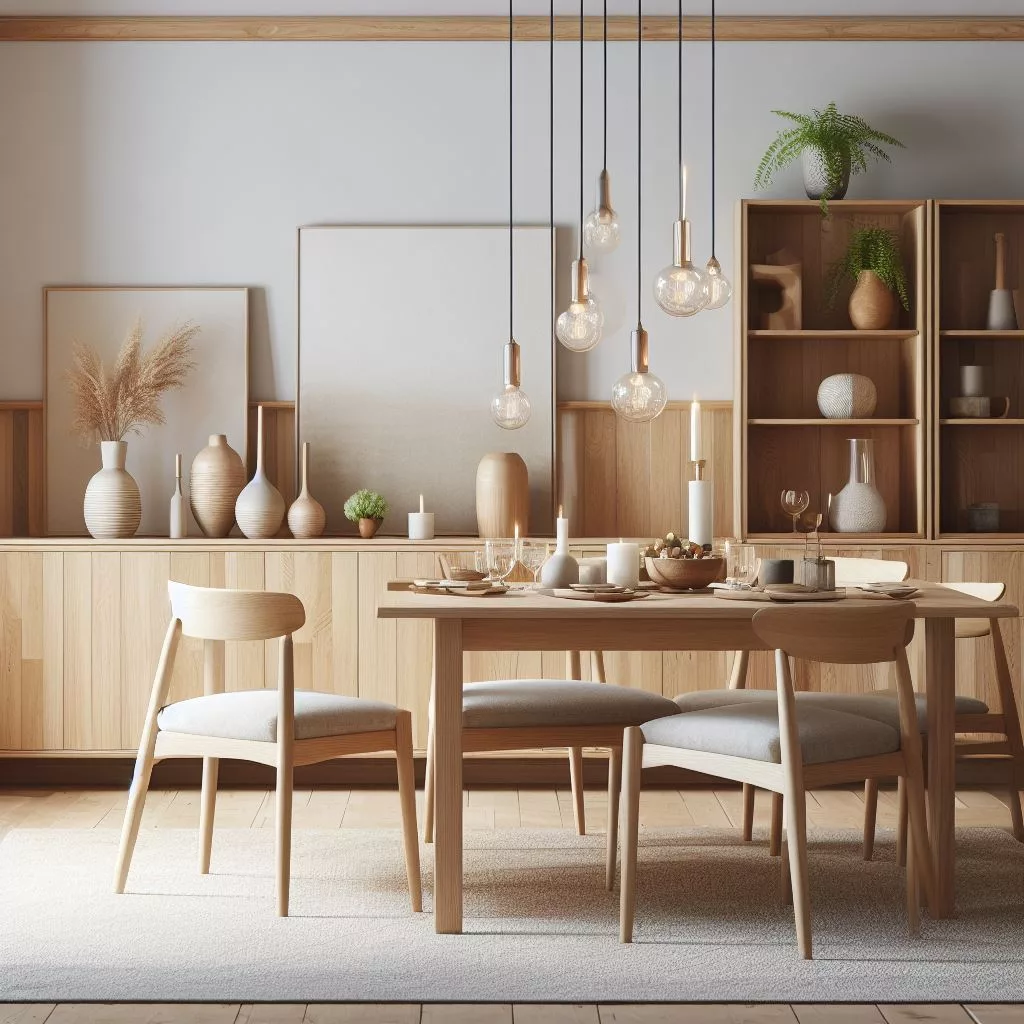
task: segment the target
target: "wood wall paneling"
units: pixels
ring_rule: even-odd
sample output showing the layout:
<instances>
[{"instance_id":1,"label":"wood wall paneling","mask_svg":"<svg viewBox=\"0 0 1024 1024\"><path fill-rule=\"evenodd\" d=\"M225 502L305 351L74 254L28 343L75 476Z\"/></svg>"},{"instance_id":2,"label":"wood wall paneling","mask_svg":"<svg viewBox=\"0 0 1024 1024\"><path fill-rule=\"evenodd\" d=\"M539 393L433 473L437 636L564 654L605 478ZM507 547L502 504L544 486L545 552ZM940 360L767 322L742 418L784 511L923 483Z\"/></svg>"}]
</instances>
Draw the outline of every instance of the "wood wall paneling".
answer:
<instances>
[{"instance_id":1,"label":"wood wall paneling","mask_svg":"<svg viewBox=\"0 0 1024 1024\"><path fill-rule=\"evenodd\" d=\"M43 500L45 473L43 435L43 407L41 402L0 402L0 537L44 536Z\"/></svg>"}]
</instances>

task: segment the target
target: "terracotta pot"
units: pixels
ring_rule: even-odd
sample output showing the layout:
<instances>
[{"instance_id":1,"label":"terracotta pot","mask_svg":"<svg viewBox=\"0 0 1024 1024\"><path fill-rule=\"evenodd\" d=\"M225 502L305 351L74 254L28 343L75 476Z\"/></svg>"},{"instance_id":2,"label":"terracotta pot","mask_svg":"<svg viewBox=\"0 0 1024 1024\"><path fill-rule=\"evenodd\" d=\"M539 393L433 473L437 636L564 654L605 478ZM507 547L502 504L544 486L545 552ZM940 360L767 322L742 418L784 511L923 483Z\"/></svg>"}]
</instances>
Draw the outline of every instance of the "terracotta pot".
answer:
<instances>
[{"instance_id":1,"label":"terracotta pot","mask_svg":"<svg viewBox=\"0 0 1024 1024\"><path fill-rule=\"evenodd\" d=\"M478 466L476 481L476 509L478 525L478 533L481 538L505 538L513 536L515 526L519 525L519 536L527 536L529 527L530 492L527 465L519 454L510 453L491 453L483 456Z\"/></svg>"},{"instance_id":2,"label":"terracotta pot","mask_svg":"<svg viewBox=\"0 0 1024 1024\"><path fill-rule=\"evenodd\" d=\"M374 537L383 521L382 519L366 518L359 518L358 525L360 536L364 539L370 539Z\"/></svg>"},{"instance_id":3,"label":"terracotta pot","mask_svg":"<svg viewBox=\"0 0 1024 1024\"><path fill-rule=\"evenodd\" d=\"M102 468L89 480L84 497L84 518L89 533L96 539L114 539L130 537L136 533L141 521L141 503L140 494L136 481L125 469L127 442L123 441L100 441Z\"/></svg>"},{"instance_id":4,"label":"terracotta pot","mask_svg":"<svg viewBox=\"0 0 1024 1024\"><path fill-rule=\"evenodd\" d=\"M240 455L228 445L226 435L216 434L209 437L208 446L198 453L191 466L189 490L190 506L195 519L205 537L218 538L228 537L235 522L235 503L246 482L246 471Z\"/></svg>"},{"instance_id":5,"label":"terracotta pot","mask_svg":"<svg viewBox=\"0 0 1024 1024\"><path fill-rule=\"evenodd\" d=\"M896 308L896 302L894 294L873 271L865 270L859 273L856 285L849 300L849 313L851 322L857 330L885 330L892 324Z\"/></svg>"}]
</instances>

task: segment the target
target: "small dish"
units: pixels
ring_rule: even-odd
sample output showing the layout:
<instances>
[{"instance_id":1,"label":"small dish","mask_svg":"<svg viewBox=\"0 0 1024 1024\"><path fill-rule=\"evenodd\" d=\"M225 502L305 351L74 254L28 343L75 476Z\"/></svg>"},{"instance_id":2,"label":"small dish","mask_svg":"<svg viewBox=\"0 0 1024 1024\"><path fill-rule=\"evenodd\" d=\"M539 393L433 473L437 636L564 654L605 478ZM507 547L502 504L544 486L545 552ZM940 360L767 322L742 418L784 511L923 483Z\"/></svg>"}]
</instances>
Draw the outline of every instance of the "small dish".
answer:
<instances>
[{"instance_id":1,"label":"small dish","mask_svg":"<svg viewBox=\"0 0 1024 1024\"><path fill-rule=\"evenodd\" d=\"M906 600L919 593L919 588L907 584L895 583L870 583L861 585L857 588L869 593L882 595L899 600Z\"/></svg>"},{"instance_id":2,"label":"small dish","mask_svg":"<svg viewBox=\"0 0 1024 1024\"><path fill-rule=\"evenodd\" d=\"M622 593L626 591L626 588L613 584L604 583L588 584L578 583L569 585L569 589L583 593Z\"/></svg>"},{"instance_id":3,"label":"small dish","mask_svg":"<svg viewBox=\"0 0 1024 1024\"><path fill-rule=\"evenodd\" d=\"M570 589L555 589L548 592L553 597L562 599L588 601L602 603L622 603L644 598L649 595L645 592L634 590L621 589L617 591L587 592Z\"/></svg>"}]
</instances>

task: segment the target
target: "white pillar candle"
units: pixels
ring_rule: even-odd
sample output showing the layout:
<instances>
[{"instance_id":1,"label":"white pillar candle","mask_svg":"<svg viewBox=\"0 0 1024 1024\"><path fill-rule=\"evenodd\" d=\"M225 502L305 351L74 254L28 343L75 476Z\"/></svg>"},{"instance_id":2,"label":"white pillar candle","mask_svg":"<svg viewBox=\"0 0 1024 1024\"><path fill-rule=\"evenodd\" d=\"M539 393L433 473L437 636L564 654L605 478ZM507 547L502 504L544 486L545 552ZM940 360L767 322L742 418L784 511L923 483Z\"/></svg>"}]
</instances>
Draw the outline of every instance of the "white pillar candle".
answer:
<instances>
[{"instance_id":1,"label":"white pillar candle","mask_svg":"<svg viewBox=\"0 0 1024 1024\"><path fill-rule=\"evenodd\" d=\"M563 507L559 506L556 522L556 554L568 554L569 534L569 519L563 516Z\"/></svg>"},{"instance_id":2,"label":"white pillar candle","mask_svg":"<svg viewBox=\"0 0 1024 1024\"><path fill-rule=\"evenodd\" d=\"M430 540L434 538L434 513L424 512L424 497L420 494L420 512L408 512L408 536L410 540Z\"/></svg>"},{"instance_id":3,"label":"white pillar candle","mask_svg":"<svg viewBox=\"0 0 1024 1024\"><path fill-rule=\"evenodd\" d=\"M689 480L688 489L688 539L703 546L712 544L713 526L713 493L711 480Z\"/></svg>"},{"instance_id":4,"label":"white pillar candle","mask_svg":"<svg viewBox=\"0 0 1024 1024\"><path fill-rule=\"evenodd\" d=\"M624 542L620 540L618 543L611 543L607 545L607 580L609 584L635 589L639 584L639 559L640 549L637 543Z\"/></svg>"},{"instance_id":5,"label":"white pillar candle","mask_svg":"<svg viewBox=\"0 0 1024 1024\"><path fill-rule=\"evenodd\" d=\"M691 406L690 429L690 462L696 462L702 459L701 415L700 404L695 392Z\"/></svg>"}]
</instances>

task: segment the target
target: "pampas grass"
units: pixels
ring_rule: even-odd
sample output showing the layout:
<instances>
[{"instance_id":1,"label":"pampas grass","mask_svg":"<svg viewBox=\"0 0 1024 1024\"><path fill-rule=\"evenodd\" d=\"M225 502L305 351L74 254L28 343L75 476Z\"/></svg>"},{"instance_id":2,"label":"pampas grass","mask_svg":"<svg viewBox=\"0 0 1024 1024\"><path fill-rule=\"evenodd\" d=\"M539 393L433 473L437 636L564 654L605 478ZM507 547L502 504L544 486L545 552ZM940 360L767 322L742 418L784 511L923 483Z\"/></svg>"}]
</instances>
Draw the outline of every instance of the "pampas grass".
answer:
<instances>
[{"instance_id":1,"label":"pampas grass","mask_svg":"<svg viewBox=\"0 0 1024 1024\"><path fill-rule=\"evenodd\" d=\"M73 367L65 373L75 405L74 429L89 440L120 441L129 433L141 434L144 426L162 424L166 421L159 404L162 394L168 390L181 387L187 374L194 368L191 342L200 328L191 322L180 325L167 334L147 353L142 353L143 326L139 319L128 335L109 374L94 346L76 343L73 350Z\"/></svg>"}]
</instances>

